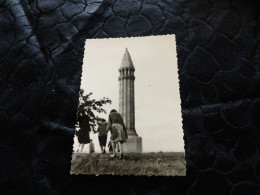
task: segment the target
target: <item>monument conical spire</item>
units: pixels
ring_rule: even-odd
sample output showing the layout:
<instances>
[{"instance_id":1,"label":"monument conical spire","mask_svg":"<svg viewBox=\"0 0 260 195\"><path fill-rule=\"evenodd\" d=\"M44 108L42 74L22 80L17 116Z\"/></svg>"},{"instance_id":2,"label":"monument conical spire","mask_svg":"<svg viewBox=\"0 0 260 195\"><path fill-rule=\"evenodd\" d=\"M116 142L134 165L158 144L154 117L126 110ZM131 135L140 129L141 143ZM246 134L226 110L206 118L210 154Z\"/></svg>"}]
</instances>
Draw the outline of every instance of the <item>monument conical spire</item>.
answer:
<instances>
[{"instance_id":1,"label":"monument conical spire","mask_svg":"<svg viewBox=\"0 0 260 195\"><path fill-rule=\"evenodd\" d=\"M126 47L125 53L124 53L120 68L120 69L125 68L133 68L134 70L134 66L130 55L127 48Z\"/></svg>"}]
</instances>

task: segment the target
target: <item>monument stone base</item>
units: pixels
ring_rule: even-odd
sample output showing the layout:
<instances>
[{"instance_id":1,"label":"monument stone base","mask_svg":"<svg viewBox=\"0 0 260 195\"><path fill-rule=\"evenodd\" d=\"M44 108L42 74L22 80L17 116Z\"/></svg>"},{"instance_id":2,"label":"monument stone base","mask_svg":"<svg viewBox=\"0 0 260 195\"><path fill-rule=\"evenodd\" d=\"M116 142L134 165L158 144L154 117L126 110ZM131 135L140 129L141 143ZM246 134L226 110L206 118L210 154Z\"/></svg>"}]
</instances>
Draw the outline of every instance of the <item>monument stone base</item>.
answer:
<instances>
[{"instance_id":1,"label":"monument stone base","mask_svg":"<svg viewBox=\"0 0 260 195\"><path fill-rule=\"evenodd\" d=\"M126 153L142 153L142 138L138 136L128 136L127 142L123 143L122 148L123 146L123 152Z\"/></svg>"}]
</instances>

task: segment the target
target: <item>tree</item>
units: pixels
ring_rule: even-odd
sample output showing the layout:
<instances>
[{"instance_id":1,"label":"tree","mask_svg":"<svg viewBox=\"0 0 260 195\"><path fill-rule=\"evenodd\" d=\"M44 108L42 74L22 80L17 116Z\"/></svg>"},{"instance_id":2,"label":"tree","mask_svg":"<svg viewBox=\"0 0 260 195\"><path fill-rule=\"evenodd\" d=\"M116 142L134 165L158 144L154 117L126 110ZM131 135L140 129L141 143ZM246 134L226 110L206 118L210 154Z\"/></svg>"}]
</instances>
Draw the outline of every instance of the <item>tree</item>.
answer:
<instances>
[{"instance_id":1,"label":"tree","mask_svg":"<svg viewBox=\"0 0 260 195\"><path fill-rule=\"evenodd\" d=\"M90 120L90 125L92 130L95 130L95 128L100 121L104 120L104 119L97 116L95 113L105 113L106 115L106 110L103 109L103 106L107 104L111 104L112 102L111 100L106 97L104 97L98 100L92 99L89 97L93 94L91 93L87 93L89 94L84 95L84 90L82 89L80 89L79 98L79 103L78 107L77 118L85 115L89 116Z\"/></svg>"}]
</instances>

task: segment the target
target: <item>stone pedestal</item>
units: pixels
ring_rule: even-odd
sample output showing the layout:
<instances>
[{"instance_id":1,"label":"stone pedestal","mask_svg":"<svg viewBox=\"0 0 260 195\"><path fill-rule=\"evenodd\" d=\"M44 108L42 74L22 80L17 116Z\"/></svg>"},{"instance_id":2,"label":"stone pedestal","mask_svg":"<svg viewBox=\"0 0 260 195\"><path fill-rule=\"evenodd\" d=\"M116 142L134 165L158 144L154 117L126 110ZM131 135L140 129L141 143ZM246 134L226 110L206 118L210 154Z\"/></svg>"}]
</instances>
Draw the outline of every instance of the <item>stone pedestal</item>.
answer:
<instances>
[{"instance_id":1,"label":"stone pedestal","mask_svg":"<svg viewBox=\"0 0 260 195\"><path fill-rule=\"evenodd\" d=\"M138 136L128 136L127 142L123 143L123 152L126 153L142 153L142 138Z\"/></svg>"}]
</instances>

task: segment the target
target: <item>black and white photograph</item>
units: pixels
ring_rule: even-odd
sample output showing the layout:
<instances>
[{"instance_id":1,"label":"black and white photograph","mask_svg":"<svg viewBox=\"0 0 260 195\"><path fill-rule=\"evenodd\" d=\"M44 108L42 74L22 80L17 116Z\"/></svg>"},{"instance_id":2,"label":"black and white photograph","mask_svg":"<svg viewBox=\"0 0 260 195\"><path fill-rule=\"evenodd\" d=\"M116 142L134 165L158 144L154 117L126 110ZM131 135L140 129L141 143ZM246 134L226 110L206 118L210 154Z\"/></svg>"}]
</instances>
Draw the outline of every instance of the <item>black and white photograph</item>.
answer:
<instances>
[{"instance_id":1,"label":"black and white photograph","mask_svg":"<svg viewBox=\"0 0 260 195\"><path fill-rule=\"evenodd\" d=\"M177 58L175 35L159 36L120 38L98 39L87 39L85 43L85 53L83 61L81 83L78 106L76 129L74 139L71 167L71 174L106 175L176 176L186 176L184 144L182 124L181 103L179 89Z\"/></svg>"}]
</instances>

